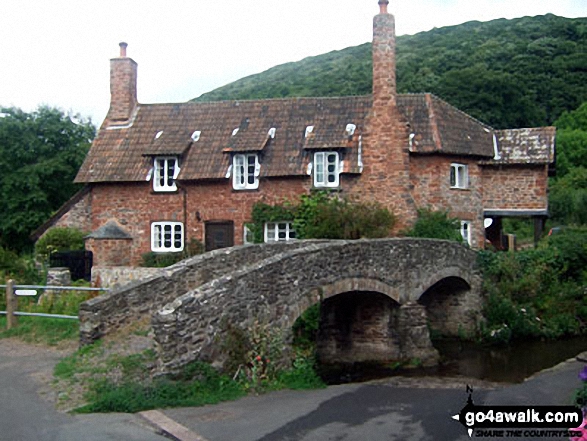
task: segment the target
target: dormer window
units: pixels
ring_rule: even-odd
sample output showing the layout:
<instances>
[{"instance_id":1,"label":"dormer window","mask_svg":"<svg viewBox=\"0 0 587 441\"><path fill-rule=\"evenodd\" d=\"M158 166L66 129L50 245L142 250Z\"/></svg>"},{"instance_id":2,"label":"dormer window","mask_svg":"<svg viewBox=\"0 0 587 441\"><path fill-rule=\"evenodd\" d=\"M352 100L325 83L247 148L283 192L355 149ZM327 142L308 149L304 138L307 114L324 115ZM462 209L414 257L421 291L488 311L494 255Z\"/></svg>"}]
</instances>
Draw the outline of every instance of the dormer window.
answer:
<instances>
[{"instance_id":1,"label":"dormer window","mask_svg":"<svg viewBox=\"0 0 587 441\"><path fill-rule=\"evenodd\" d=\"M339 154L336 152L316 152L314 155L314 164L313 168L314 182L314 187L326 187L335 188L339 186L340 163L339 158Z\"/></svg>"},{"instance_id":2,"label":"dormer window","mask_svg":"<svg viewBox=\"0 0 587 441\"><path fill-rule=\"evenodd\" d=\"M201 131L200 131L197 130L192 133L191 138L192 141L195 142L199 141L201 135Z\"/></svg>"},{"instance_id":3,"label":"dormer window","mask_svg":"<svg viewBox=\"0 0 587 441\"><path fill-rule=\"evenodd\" d=\"M351 138L354 134L356 129L356 125L351 123L348 123L345 130L347 136Z\"/></svg>"},{"instance_id":4,"label":"dormer window","mask_svg":"<svg viewBox=\"0 0 587 441\"><path fill-rule=\"evenodd\" d=\"M175 181L180 171L179 164L179 159L176 157L156 157L154 160L153 190L157 192L168 192L177 190L176 182Z\"/></svg>"},{"instance_id":5,"label":"dormer window","mask_svg":"<svg viewBox=\"0 0 587 441\"><path fill-rule=\"evenodd\" d=\"M469 187L468 168L466 164L462 164L452 163L450 170L450 187L458 189L465 189Z\"/></svg>"},{"instance_id":6,"label":"dormer window","mask_svg":"<svg viewBox=\"0 0 587 441\"><path fill-rule=\"evenodd\" d=\"M258 155L254 153L250 153L246 154L235 154L233 158L233 164L232 168L233 176L233 188L236 190L257 189L259 185L260 163L259 165Z\"/></svg>"}]
</instances>

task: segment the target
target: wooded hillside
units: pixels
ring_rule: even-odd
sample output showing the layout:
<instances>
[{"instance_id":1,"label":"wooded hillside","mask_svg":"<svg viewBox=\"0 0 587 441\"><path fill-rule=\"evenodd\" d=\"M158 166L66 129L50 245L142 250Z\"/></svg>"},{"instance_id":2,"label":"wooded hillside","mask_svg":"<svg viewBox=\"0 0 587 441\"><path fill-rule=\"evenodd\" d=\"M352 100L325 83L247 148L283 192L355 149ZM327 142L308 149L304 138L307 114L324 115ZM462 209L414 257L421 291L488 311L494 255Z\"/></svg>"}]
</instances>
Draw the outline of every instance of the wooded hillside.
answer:
<instances>
[{"instance_id":1,"label":"wooded hillside","mask_svg":"<svg viewBox=\"0 0 587 441\"><path fill-rule=\"evenodd\" d=\"M510 20L503 19L486 22L470 22L456 26L440 28L410 36L399 36L397 41L398 92L403 93L431 92L466 112L496 128L513 128L550 125L565 111L575 110L587 99L587 18L568 19L550 14L545 16L527 17ZM285 97L296 96L335 96L371 94L372 68L370 42L362 45L274 67L262 73L247 77L202 95L196 101Z\"/></svg>"}]
</instances>

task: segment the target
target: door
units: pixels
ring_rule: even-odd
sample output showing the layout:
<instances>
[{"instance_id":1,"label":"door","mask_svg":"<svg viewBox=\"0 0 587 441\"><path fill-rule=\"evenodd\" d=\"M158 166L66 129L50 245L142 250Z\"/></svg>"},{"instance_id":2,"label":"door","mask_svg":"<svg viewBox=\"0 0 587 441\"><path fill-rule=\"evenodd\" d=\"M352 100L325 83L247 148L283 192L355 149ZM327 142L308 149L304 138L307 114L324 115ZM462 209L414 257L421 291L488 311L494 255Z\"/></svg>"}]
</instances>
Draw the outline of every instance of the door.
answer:
<instances>
[{"instance_id":1,"label":"door","mask_svg":"<svg viewBox=\"0 0 587 441\"><path fill-rule=\"evenodd\" d=\"M206 251L210 251L221 248L232 247L234 244L234 223L231 221L219 221L217 222L206 222L205 227L205 243Z\"/></svg>"}]
</instances>

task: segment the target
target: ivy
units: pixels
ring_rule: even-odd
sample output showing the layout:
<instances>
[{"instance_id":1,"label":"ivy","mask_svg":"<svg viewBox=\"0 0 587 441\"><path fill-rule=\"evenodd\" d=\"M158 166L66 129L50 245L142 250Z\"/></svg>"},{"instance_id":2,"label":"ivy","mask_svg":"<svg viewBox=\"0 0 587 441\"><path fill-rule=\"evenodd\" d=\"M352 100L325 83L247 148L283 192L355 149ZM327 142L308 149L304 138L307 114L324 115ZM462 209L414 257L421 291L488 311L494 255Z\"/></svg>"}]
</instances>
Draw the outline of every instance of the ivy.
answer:
<instances>
[{"instance_id":1,"label":"ivy","mask_svg":"<svg viewBox=\"0 0 587 441\"><path fill-rule=\"evenodd\" d=\"M290 202L274 205L259 203L255 204L252 211L253 222L247 225L254 235L254 241L258 243L263 241L265 222L291 221L299 239L352 239L388 237L395 222L395 217L391 212L377 203L359 202L339 197L338 194L326 191L315 191L310 194L302 195L297 203Z\"/></svg>"},{"instance_id":2,"label":"ivy","mask_svg":"<svg viewBox=\"0 0 587 441\"><path fill-rule=\"evenodd\" d=\"M268 222L293 221L295 217L295 206L286 201L281 205L271 205L261 202L258 203L254 204L252 211L252 216L253 222L248 224L247 225L253 235L255 243L262 243L264 239L264 225Z\"/></svg>"}]
</instances>

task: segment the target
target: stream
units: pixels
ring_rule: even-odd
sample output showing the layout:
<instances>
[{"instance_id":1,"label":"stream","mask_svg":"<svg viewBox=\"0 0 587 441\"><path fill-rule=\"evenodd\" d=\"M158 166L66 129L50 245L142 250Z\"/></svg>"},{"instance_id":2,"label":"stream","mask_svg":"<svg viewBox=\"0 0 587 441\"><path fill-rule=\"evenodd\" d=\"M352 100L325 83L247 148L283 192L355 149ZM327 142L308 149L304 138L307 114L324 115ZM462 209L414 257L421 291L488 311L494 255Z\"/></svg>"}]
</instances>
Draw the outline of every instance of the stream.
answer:
<instances>
[{"instance_id":1,"label":"stream","mask_svg":"<svg viewBox=\"0 0 587 441\"><path fill-rule=\"evenodd\" d=\"M587 350L587 335L559 340L540 340L518 341L506 346L483 346L470 342L464 342L457 340L440 340L433 343L439 351L442 360L438 366L427 368L419 368L396 370L382 366L361 364L340 366L330 365L321 370L322 378L329 384L335 384L364 381L396 375L453 377L460 376L475 378L492 382L517 383L540 371L554 366Z\"/></svg>"}]
</instances>

